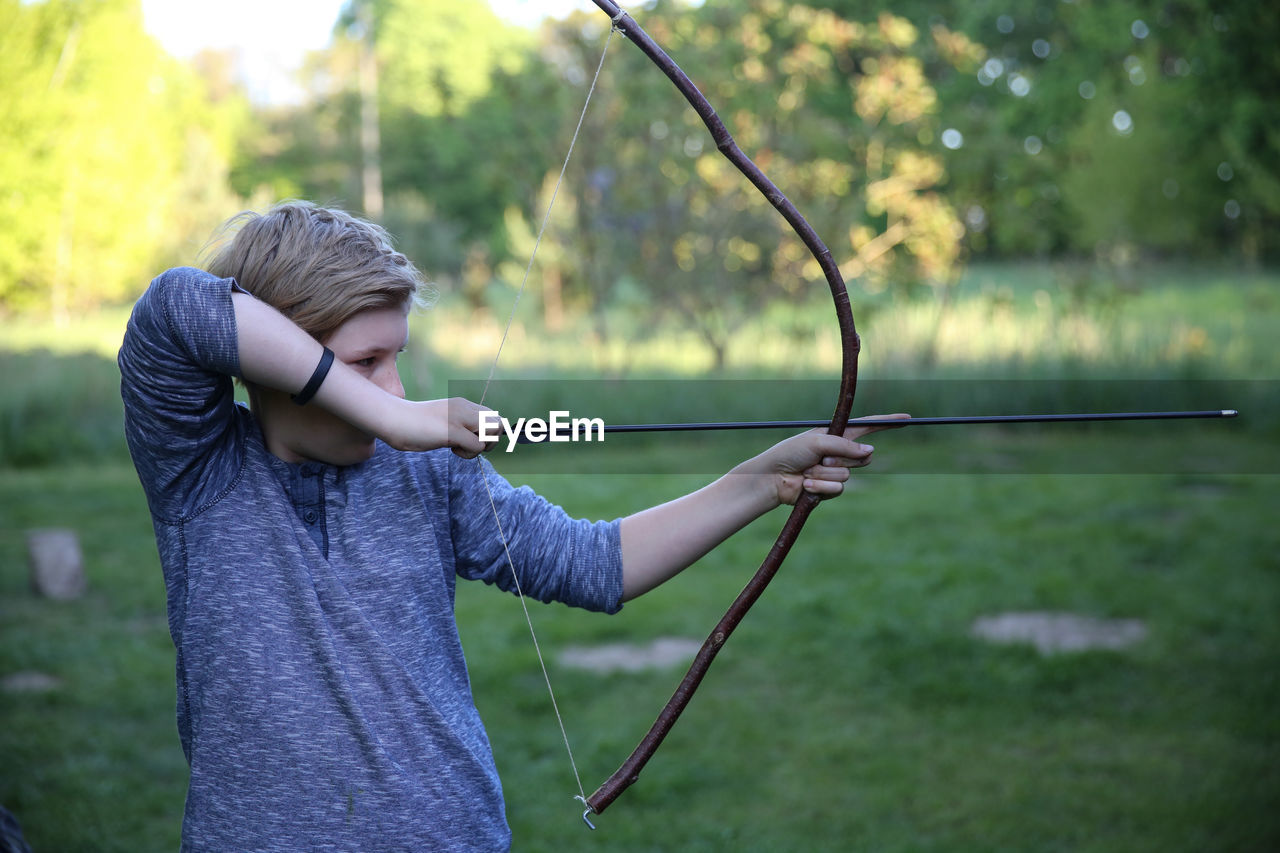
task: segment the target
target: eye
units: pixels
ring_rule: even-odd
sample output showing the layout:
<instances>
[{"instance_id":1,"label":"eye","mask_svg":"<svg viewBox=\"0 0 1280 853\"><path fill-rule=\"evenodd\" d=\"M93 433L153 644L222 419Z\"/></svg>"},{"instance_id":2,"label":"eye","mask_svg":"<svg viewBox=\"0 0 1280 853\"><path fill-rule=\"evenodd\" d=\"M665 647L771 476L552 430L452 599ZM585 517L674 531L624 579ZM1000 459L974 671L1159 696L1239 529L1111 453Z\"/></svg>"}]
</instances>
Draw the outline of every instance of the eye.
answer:
<instances>
[{"instance_id":1,"label":"eye","mask_svg":"<svg viewBox=\"0 0 1280 853\"><path fill-rule=\"evenodd\" d=\"M377 358L371 356L354 361L354 365L364 368L371 368L376 364Z\"/></svg>"}]
</instances>

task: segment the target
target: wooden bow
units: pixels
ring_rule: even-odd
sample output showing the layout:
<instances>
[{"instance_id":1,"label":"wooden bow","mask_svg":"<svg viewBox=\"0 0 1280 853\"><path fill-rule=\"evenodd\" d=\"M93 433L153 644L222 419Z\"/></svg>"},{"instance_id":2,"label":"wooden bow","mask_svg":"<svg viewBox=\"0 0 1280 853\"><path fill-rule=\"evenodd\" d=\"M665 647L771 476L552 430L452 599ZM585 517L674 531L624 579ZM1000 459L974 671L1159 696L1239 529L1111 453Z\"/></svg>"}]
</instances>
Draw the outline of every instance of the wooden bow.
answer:
<instances>
[{"instance_id":1,"label":"wooden bow","mask_svg":"<svg viewBox=\"0 0 1280 853\"><path fill-rule=\"evenodd\" d=\"M790 225L820 265L829 286L838 320L842 347L842 365L839 391L829 429L832 435L842 434L848 421L855 394L860 344L845 283L827 247L797 209L751 159L742 152L708 101L675 62L624 10L611 0L593 0L612 20L614 25L663 71L702 119L720 151L759 190ZM678 687L638 746L614 774L586 799L587 813L602 813L639 775L684 710L721 648L780 568L810 514L821 500L814 494L803 492L762 564L705 641Z\"/></svg>"}]
</instances>

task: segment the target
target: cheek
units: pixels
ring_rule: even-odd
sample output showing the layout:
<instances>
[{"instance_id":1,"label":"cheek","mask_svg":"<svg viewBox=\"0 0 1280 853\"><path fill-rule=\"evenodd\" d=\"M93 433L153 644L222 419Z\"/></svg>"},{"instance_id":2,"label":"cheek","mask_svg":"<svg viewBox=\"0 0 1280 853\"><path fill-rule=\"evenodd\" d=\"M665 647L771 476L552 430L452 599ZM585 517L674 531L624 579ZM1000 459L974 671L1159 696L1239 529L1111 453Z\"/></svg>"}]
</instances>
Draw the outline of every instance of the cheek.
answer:
<instances>
[{"instance_id":1,"label":"cheek","mask_svg":"<svg viewBox=\"0 0 1280 853\"><path fill-rule=\"evenodd\" d=\"M327 443L346 443L355 440L368 440L368 436L360 430L346 421L326 411L317 408L309 412L306 428L309 432Z\"/></svg>"}]
</instances>

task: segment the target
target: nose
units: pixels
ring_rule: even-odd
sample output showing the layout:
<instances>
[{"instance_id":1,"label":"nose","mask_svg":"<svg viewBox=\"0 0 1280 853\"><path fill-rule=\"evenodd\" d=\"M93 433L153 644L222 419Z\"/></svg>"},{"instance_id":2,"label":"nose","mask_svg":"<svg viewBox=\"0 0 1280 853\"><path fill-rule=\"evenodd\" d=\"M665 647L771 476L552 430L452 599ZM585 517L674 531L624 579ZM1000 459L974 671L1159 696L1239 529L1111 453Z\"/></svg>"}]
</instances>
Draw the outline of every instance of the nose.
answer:
<instances>
[{"instance_id":1,"label":"nose","mask_svg":"<svg viewBox=\"0 0 1280 853\"><path fill-rule=\"evenodd\" d=\"M406 396L404 387L398 371L398 367L393 366L382 372L377 383L382 389L395 396L402 399Z\"/></svg>"}]
</instances>

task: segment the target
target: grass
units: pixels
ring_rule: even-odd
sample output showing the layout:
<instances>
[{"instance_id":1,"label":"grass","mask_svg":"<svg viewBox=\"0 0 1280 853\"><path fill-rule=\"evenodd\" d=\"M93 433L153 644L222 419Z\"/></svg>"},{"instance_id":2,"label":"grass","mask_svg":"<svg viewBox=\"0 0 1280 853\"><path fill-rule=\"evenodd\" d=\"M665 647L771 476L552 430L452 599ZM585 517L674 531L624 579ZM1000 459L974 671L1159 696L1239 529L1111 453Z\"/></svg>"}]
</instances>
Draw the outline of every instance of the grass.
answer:
<instances>
[{"instance_id":1,"label":"grass","mask_svg":"<svg viewBox=\"0 0 1280 853\"><path fill-rule=\"evenodd\" d=\"M176 740L172 643L168 639L163 587L144 500L131 469L117 464L100 467L5 473L0 491L0 567L0 677L18 672L40 672L58 679L60 685L50 692L0 692L0 801L21 819L35 850L131 851L176 849L187 770ZM82 542L90 588L85 597L72 603L38 600L28 589L24 531L54 526L74 528Z\"/></svg>"},{"instance_id":2,"label":"grass","mask_svg":"<svg viewBox=\"0 0 1280 853\"><path fill-rule=\"evenodd\" d=\"M639 780L587 833L579 819L578 793L518 605L485 586L462 585L457 609L478 702L496 749L518 851L1262 851L1280 849L1280 445L1271 387L1279 362L1271 345L1280 311L1276 274L1165 271L1146 280L1096 280L1067 269L978 268L958 288L947 311L868 296L858 304L867 349L865 405L896 399L919 415L1166 398L1171 388L1198 399L1201 379L1249 417L1228 423L902 432L878 436L876 465L840 501L821 507L775 582L726 648L677 728ZM122 312L66 330L33 323L0 326L0 676L39 671L58 680L43 693L0 691L0 804L17 813L36 851L150 851L176 848L187 776L173 719L173 652L166 628L164 591L144 500L124 454L111 357ZM775 306L730 357L734 367L720 384L687 381L700 375L704 356L695 339L618 324L619 339L608 344L572 328L551 339L519 328L504 354L499 374L517 379L531 406L559 387L565 375L602 379L581 367L585 353L609 366L603 380L581 385L587 399L697 416L734 405L785 407L824 401L833 364L824 305ZM558 663L559 651L573 644L702 638L766 552L782 514L760 520L691 570L611 619L554 606L533 608L587 794L624 759L680 677L680 670L591 675ZM515 480L528 482L576 515L614 517L682 493L771 439L769 435L627 441L606 448L529 448L494 461ZM970 637L975 618L1015 609L1144 620L1147 639L1127 651L1043 657L1027 646L992 646ZM420 318L420 342L403 360L411 394L448 393L446 379L485 374L492 323L446 310ZM91 588L81 601L49 603L28 591L24 531L71 526L81 536ZM682 381L615 383L618 376Z\"/></svg>"},{"instance_id":3,"label":"grass","mask_svg":"<svg viewBox=\"0 0 1280 853\"><path fill-rule=\"evenodd\" d=\"M1279 828L1266 803L1277 794L1277 725L1269 707L1277 697L1277 541L1263 520L1275 498L1275 478L871 475L847 504L825 508L782 575L727 650L688 714L635 788L598 822L608 828L610 849L649 850L655 827L677 827L682 849L1046 850L1262 850L1275 843ZM591 785L609 773L651 721L679 674L598 677L555 671L572 732L583 732L577 753ZM663 590L596 628L597 639L703 634L764 551L774 521L734 542L694 571L703 575ZM985 613L1039 608L1146 620L1150 640L1129 654L1093 653L1046 659L1027 649L985 646L966 634L971 620ZM560 824L547 825L547 790L573 791L553 730L529 745L532 724L509 712L493 725L500 701L486 707L500 754L546 762L545 777L509 788L512 818L526 850L576 849L571 803L563 804ZM524 678L508 660L519 626L497 629L493 612L471 616L478 599L461 607L480 697ZM591 620L557 615L543 643L581 642ZM599 507L598 496L565 495L571 504Z\"/></svg>"},{"instance_id":4,"label":"grass","mask_svg":"<svg viewBox=\"0 0 1280 853\"><path fill-rule=\"evenodd\" d=\"M849 496L819 510L778 579L726 649L683 719L639 782L586 834L571 796L577 793L518 606L487 587L463 585L458 614L479 704L495 744L518 850L611 849L754 850L1265 850L1280 842L1280 725L1273 710L1280 701L1280 533L1272 522L1280 484L1274 476L1179 473L1132 475L1027 474L935 475L867 471ZM175 847L186 775L173 724L172 650L167 637L162 588L144 504L127 466L8 473L0 483L0 615L0 674L38 670L60 679L47 693L2 693L0 801L20 816L36 850L161 850ZM609 618L535 605L534 615L588 794L640 739L680 672L592 675L557 665L557 650L569 645L703 635L761 557L782 517L775 514L739 535L680 579ZM1150 636L1134 650L1043 658L1029 648L989 646L967 635L973 619L996 611L1041 609L1145 620ZM74 527L84 543L92 591L73 604L39 601L26 590L22 530L51 524ZM525 477L574 513L608 518L680 493L693 477ZM941 462L965 448L939 440L918 451Z\"/></svg>"}]
</instances>

